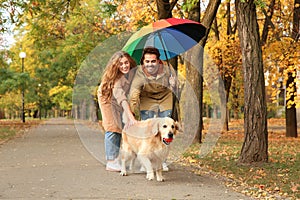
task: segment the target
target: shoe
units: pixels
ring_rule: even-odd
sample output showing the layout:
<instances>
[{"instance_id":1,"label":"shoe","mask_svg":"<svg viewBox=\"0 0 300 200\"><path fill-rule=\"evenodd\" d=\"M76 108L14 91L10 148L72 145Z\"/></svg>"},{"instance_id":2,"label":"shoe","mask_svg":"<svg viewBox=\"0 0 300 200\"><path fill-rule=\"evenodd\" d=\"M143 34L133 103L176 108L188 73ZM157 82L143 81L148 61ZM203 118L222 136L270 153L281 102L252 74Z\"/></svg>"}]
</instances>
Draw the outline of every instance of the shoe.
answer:
<instances>
[{"instance_id":1,"label":"shoe","mask_svg":"<svg viewBox=\"0 0 300 200\"><path fill-rule=\"evenodd\" d=\"M146 172L146 168L142 165L141 165L140 169L140 173L141 171L142 173Z\"/></svg>"},{"instance_id":2,"label":"shoe","mask_svg":"<svg viewBox=\"0 0 300 200\"><path fill-rule=\"evenodd\" d=\"M120 172L121 170L121 166L118 159L116 159L112 161L107 161L106 168L107 171Z\"/></svg>"},{"instance_id":3,"label":"shoe","mask_svg":"<svg viewBox=\"0 0 300 200\"><path fill-rule=\"evenodd\" d=\"M162 167L163 167L163 171L169 171L169 170L168 166L166 162L163 162Z\"/></svg>"}]
</instances>

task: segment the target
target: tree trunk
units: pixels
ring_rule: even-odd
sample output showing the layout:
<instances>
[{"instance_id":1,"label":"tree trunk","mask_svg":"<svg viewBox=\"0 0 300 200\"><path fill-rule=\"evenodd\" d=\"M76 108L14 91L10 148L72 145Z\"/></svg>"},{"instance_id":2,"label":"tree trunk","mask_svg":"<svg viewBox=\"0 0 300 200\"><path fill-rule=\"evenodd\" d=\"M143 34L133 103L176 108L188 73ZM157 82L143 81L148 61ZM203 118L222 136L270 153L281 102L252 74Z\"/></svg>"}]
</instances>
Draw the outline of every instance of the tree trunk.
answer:
<instances>
[{"instance_id":1,"label":"tree trunk","mask_svg":"<svg viewBox=\"0 0 300 200\"><path fill-rule=\"evenodd\" d=\"M198 101L199 101L199 109L200 114L199 119L199 125L197 128L197 134L195 135L194 142L202 143L202 136L203 118L202 120L203 114L203 50L199 49L199 52L194 55L199 55L199 57L197 58L192 58L194 59L198 59L199 66L199 68L197 69L188 65L187 64L186 73L186 79L193 82L191 82L191 83L196 95L199 95ZM205 12L204 16L202 20L202 24L207 28L206 33L206 34L201 40L199 44L204 48L205 45L207 40L208 34L209 32L216 15L219 6L221 2L220 0L210 0ZM189 13L189 19L191 19L195 21L199 21L200 19L200 0L195 6Z\"/></svg>"},{"instance_id":2,"label":"tree trunk","mask_svg":"<svg viewBox=\"0 0 300 200\"><path fill-rule=\"evenodd\" d=\"M256 8L254 0L244 1L240 0L236 0L237 21L240 41L241 43L244 80L244 99L245 103L244 114L244 140L239 161L247 164L259 162L268 162L268 143L267 120L266 98L265 93L264 76L262 56L262 52L260 42L259 32L256 13Z\"/></svg>"},{"instance_id":3,"label":"tree trunk","mask_svg":"<svg viewBox=\"0 0 300 200\"><path fill-rule=\"evenodd\" d=\"M230 91L232 80L232 76L226 72L227 71L226 68L224 72L224 70L222 70L222 79L224 84L225 90L225 97L224 101L225 108L225 112L222 112L224 116L222 116L223 122L224 122L223 127L223 131L225 131L225 132L229 130L229 124L228 126L229 120L229 116L228 103ZM226 32L229 37L233 32L232 33L231 20L231 11L230 2L227 2L227 9L226 13L227 17L227 30Z\"/></svg>"},{"instance_id":4,"label":"tree trunk","mask_svg":"<svg viewBox=\"0 0 300 200\"><path fill-rule=\"evenodd\" d=\"M223 79L223 82L221 82L225 85L221 88L223 89L225 86L225 94L220 96L225 99L223 100L225 104L221 104L224 105L224 112L222 112L222 121L224 122L223 127L223 131L225 131L225 132L229 130L229 124L228 126L229 120L229 113L228 106L227 106L229 98L231 85L232 79L232 77L230 76L226 76L224 75L222 79ZM222 92L221 90L220 93ZM222 98L221 99L222 102Z\"/></svg>"},{"instance_id":5,"label":"tree trunk","mask_svg":"<svg viewBox=\"0 0 300 200\"><path fill-rule=\"evenodd\" d=\"M286 107L286 137L296 137L298 136L297 131L297 126L296 109L296 105L297 104L293 103L291 107ZM296 42L298 41L300 32L299 24L300 16L300 7L295 5L300 5L300 0L295 0L294 5L293 22L293 26L292 37L295 41ZM293 84L293 88L295 92L296 90L295 77L292 76L292 73L289 73L288 76L287 85L286 83L287 88L290 84ZM294 102L295 97L295 96L293 93L290 100Z\"/></svg>"},{"instance_id":6,"label":"tree trunk","mask_svg":"<svg viewBox=\"0 0 300 200\"><path fill-rule=\"evenodd\" d=\"M200 50L202 49L198 49L193 52L193 56L191 55L187 55L188 61L191 61L185 63L186 71L186 78L193 89L194 93L197 98L199 111L199 119L192 119L195 120L199 120L197 124L198 124L198 127L195 127L197 131L193 141L193 143L201 143L202 141L202 130L203 122L202 118L203 114L202 111L203 111L202 107L203 101L203 83L202 70L203 68L201 63L203 63L203 51ZM198 3L190 10L188 15L188 19L199 22L200 20L200 2L196 2ZM185 116L190 115L190 111L185 110ZM199 63L199 65L197 66L192 65L191 63Z\"/></svg>"},{"instance_id":7,"label":"tree trunk","mask_svg":"<svg viewBox=\"0 0 300 200\"><path fill-rule=\"evenodd\" d=\"M293 102L291 106L286 106L286 137L297 137L297 129L296 110L296 105L294 101L295 101L295 96L296 95L292 94L290 99L286 99L286 105L288 105L287 101L288 102L289 101ZM289 73L288 74L288 79L286 83L287 88L288 86L289 88L290 84L293 89L293 94L296 90L296 87L295 78L293 77L291 72Z\"/></svg>"},{"instance_id":8,"label":"tree trunk","mask_svg":"<svg viewBox=\"0 0 300 200\"><path fill-rule=\"evenodd\" d=\"M177 0L176 0L171 3L170 2L169 0L156 0L157 7L158 13L158 19L164 19L171 18L172 16L172 11L177 2Z\"/></svg>"},{"instance_id":9,"label":"tree trunk","mask_svg":"<svg viewBox=\"0 0 300 200\"><path fill-rule=\"evenodd\" d=\"M227 17L226 15L227 19L227 35L231 35L232 34L231 19L231 5L230 7L231 2L229 0L226 4L227 9L226 13Z\"/></svg>"},{"instance_id":10,"label":"tree trunk","mask_svg":"<svg viewBox=\"0 0 300 200\"><path fill-rule=\"evenodd\" d=\"M190 54L186 55L187 59L185 60L190 61L185 63L186 75L186 79L191 86L195 95L197 99L198 106L197 106L199 110L199 116L198 118L194 117L197 116L196 110L192 109L193 110L188 110L186 109L182 112L184 112L184 120L188 121L191 120L197 121L196 133L194 139L193 138L193 143L201 143L202 141L202 132L203 122L202 118L203 114L202 111L203 111L202 107L203 103L203 79L202 75L201 66L203 66L203 50L199 48L198 48L193 51L192 55ZM192 105L192 102L189 103L188 101L194 101L190 98L185 98L186 104L191 105ZM190 63L198 63L196 64L192 64ZM186 106L187 109L190 106Z\"/></svg>"},{"instance_id":11,"label":"tree trunk","mask_svg":"<svg viewBox=\"0 0 300 200\"><path fill-rule=\"evenodd\" d=\"M261 42L262 46L265 45L265 44L267 40L269 29L270 25L274 30L275 28L275 27L271 20L274 12L275 0L271 0L268 11L265 11L263 7L263 12L265 16L265 19L262 33L262 37ZM275 35L276 33L276 38L279 38L278 34L276 32Z\"/></svg>"},{"instance_id":12,"label":"tree trunk","mask_svg":"<svg viewBox=\"0 0 300 200\"><path fill-rule=\"evenodd\" d=\"M202 24L207 28L206 33L206 35L201 39L200 44L204 49L204 47L205 45L207 40L208 34L211 28L213 22L216 16L216 14L220 4L221 4L221 0L210 0L205 12L205 13L202 20Z\"/></svg>"},{"instance_id":13,"label":"tree trunk","mask_svg":"<svg viewBox=\"0 0 300 200\"><path fill-rule=\"evenodd\" d=\"M300 0L295 0L294 5L293 21L293 25L292 38L297 42L298 42L300 35L300 20L299 22L300 18Z\"/></svg>"},{"instance_id":14,"label":"tree trunk","mask_svg":"<svg viewBox=\"0 0 300 200\"><path fill-rule=\"evenodd\" d=\"M215 38L218 42L220 39L220 34L218 28L218 24L217 19L216 17L213 23L213 27L212 30L213 30L215 34Z\"/></svg>"}]
</instances>

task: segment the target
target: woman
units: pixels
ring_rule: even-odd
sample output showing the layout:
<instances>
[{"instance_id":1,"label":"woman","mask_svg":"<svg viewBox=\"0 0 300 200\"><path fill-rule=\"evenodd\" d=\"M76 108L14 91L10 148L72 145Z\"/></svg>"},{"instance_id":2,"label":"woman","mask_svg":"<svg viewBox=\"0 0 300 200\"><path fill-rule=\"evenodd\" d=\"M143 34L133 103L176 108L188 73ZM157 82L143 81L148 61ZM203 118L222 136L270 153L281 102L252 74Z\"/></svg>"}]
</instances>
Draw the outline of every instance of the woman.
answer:
<instances>
[{"instance_id":1,"label":"woman","mask_svg":"<svg viewBox=\"0 0 300 200\"><path fill-rule=\"evenodd\" d=\"M105 148L107 164L106 165L106 170L111 171L120 171L121 168L118 157L119 153L121 139L121 135L123 126L122 121L122 116L123 112L127 119L127 124L125 124L125 127L129 126L137 122L136 121L130 109L127 99L127 97L132 79L136 68L136 62L132 59L128 53L121 51L117 51L111 58L107 65L103 75L101 83L98 89L98 101L102 116L102 124L105 130ZM130 69L135 68L132 70Z\"/></svg>"}]
</instances>

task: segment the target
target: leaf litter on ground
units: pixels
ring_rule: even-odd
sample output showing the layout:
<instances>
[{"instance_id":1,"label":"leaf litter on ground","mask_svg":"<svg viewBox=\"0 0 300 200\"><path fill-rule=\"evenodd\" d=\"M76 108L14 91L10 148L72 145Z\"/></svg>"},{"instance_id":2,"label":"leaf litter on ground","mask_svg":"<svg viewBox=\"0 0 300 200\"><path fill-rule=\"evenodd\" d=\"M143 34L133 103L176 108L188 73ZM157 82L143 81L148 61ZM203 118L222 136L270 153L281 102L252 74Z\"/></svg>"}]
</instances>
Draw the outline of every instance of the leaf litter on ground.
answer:
<instances>
[{"instance_id":1,"label":"leaf litter on ground","mask_svg":"<svg viewBox=\"0 0 300 200\"><path fill-rule=\"evenodd\" d=\"M300 138L289 138L285 137L285 119L268 119L269 163L259 163L251 165L241 165L238 161L242 145L244 139L243 124L242 120L232 120L229 125L230 131L222 134L216 145L206 157L202 158L199 157L201 144L197 144L191 145L189 149L184 153L178 161L179 164L191 166L197 174L209 174L223 181L228 186L248 196L258 199L300 199ZM204 141L206 131L204 129Z\"/></svg>"}]
</instances>

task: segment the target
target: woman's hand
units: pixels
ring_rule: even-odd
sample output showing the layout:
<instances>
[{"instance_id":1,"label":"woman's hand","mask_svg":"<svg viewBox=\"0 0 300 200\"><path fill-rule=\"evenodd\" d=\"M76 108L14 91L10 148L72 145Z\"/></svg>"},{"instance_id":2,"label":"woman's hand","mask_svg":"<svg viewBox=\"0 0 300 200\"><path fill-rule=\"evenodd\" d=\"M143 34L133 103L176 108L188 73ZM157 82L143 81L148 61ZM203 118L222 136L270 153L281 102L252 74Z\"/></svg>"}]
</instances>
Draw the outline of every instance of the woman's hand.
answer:
<instances>
[{"instance_id":1,"label":"woman's hand","mask_svg":"<svg viewBox=\"0 0 300 200\"><path fill-rule=\"evenodd\" d=\"M124 129L125 130L126 130L131 126L137 123L137 120L133 117L129 117L129 119L127 123L125 124Z\"/></svg>"},{"instance_id":2,"label":"woman's hand","mask_svg":"<svg viewBox=\"0 0 300 200\"><path fill-rule=\"evenodd\" d=\"M127 101L122 101L122 103L121 104L124 110L123 116L125 119L125 120L123 119L124 124L125 122L124 129L124 130L128 129L128 128L136 123L137 123L137 121L134 116L130 109L129 105Z\"/></svg>"}]
</instances>

